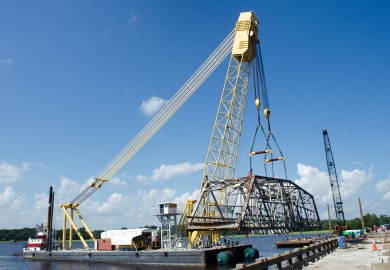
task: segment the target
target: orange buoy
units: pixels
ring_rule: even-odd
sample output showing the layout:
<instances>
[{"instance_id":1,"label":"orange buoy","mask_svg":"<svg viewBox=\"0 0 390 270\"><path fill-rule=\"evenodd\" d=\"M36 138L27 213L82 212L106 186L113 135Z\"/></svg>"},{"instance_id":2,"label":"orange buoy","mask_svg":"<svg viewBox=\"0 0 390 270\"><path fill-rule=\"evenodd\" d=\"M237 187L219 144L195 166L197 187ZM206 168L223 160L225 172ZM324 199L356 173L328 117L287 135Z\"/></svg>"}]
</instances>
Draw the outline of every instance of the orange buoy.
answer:
<instances>
[{"instance_id":1,"label":"orange buoy","mask_svg":"<svg viewBox=\"0 0 390 270\"><path fill-rule=\"evenodd\" d=\"M382 245L384 245L384 238L382 238Z\"/></svg>"},{"instance_id":2,"label":"orange buoy","mask_svg":"<svg viewBox=\"0 0 390 270\"><path fill-rule=\"evenodd\" d=\"M372 249L373 251L377 251L377 248L375 243L375 239L373 240Z\"/></svg>"}]
</instances>

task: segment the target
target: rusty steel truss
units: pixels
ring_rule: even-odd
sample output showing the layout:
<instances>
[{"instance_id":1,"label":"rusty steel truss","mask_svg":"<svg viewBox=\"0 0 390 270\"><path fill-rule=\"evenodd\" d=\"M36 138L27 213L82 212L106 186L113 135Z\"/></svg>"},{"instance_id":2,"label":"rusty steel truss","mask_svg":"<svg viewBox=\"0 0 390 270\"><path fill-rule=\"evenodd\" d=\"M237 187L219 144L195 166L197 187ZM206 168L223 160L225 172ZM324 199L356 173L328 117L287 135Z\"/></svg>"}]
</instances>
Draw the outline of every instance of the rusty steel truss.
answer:
<instances>
[{"instance_id":1,"label":"rusty steel truss","mask_svg":"<svg viewBox=\"0 0 390 270\"><path fill-rule=\"evenodd\" d=\"M291 231L298 231L311 228L320 228L321 224L313 196L292 181L262 176L255 175L246 177L213 181L205 180L201 193L200 199L193 210L191 215L187 217L187 231L203 231L226 230L232 229L254 233L287 233Z\"/></svg>"}]
</instances>

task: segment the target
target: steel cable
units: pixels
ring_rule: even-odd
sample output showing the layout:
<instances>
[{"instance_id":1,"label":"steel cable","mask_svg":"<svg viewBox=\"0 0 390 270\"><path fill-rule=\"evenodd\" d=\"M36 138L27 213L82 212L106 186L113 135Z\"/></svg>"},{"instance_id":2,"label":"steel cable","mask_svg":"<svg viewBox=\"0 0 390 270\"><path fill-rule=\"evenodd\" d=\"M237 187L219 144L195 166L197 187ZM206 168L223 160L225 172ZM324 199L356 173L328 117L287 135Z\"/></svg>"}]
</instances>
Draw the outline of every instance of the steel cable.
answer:
<instances>
[{"instance_id":1,"label":"steel cable","mask_svg":"<svg viewBox=\"0 0 390 270\"><path fill-rule=\"evenodd\" d=\"M224 40L210 56L163 108L153 118L141 131L117 156L95 179L94 184L87 187L71 201L71 204L80 204L93 194L104 182L109 180L161 127L183 104L197 89L226 57L231 51L235 34L235 30L232 30L228 36Z\"/></svg>"}]
</instances>

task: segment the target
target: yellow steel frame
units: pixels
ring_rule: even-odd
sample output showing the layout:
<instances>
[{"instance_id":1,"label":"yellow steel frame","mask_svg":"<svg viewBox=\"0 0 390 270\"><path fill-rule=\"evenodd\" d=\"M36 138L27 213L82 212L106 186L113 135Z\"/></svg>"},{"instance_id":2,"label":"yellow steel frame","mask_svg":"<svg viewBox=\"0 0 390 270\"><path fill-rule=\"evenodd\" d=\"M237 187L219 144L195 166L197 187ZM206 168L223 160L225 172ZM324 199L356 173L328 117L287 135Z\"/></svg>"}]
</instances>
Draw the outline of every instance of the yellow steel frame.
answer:
<instances>
[{"instance_id":1,"label":"yellow steel frame","mask_svg":"<svg viewBox=\"0 0 390 270\"><path fill-rule=\"evenodd\" d=\"M64 214L63 223L62 249L73 249L73 231L74 229L76 233L84 246L84 248L88 250L89 248L85 240L81 234L79 230L74 221L74 213L76 213L81 222L89 235L93 241L97 241L80 213L77 208L79 204L63 204L62 203L61 208L62 209ZM67 221L68 219L70 224L69 229L69 235L68 248L66 248L67 225Z\"/></svg>"}]
</instances>

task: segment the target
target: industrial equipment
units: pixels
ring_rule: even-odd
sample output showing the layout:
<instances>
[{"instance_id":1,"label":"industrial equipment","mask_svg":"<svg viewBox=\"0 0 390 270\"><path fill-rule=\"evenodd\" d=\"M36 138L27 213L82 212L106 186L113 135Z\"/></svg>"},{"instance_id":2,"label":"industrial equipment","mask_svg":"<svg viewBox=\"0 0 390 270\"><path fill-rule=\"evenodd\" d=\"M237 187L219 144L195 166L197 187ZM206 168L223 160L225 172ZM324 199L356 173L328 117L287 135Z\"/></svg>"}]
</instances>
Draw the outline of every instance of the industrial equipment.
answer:
<instances>
[{"instance_id":1,"label":"industrial equipment","mask_svg":"<svg viewBox=\"0 0 390 270\"><path fill-rule=\"evenodd\" d=\"M120 168L125 165L128 160L154 135L199 87L231 51L235 34L234 29L228 35L211 55L191 77L141 131L95 179L91 184L87 187L69 203L61 204L61 208L64 214L63 225L62 247L66 248L67 221L69 224L69 236L68 249L72 249L72 240L73 230L75 231L86 249L89 249L87 244L78 229L74 221L74 214L75 212L92 240L96 240L78 209L80 205L102 186L106 182L110 180Z\"/></svg>"},{"instance_id":2,"label":"industrial equipment","mask_svg":"<svg viewBox=\"0 0 390 270\"><path fill-rule=\"evenodd\" d=\"M218 242L221 229L248 230L282 232L305 227L315 227L320 224L314 200L312 196L290 181L275 178L273 162L282 161L285 169L284 157L270 128L270 110L258 34L258 19L253 12L242 12L234 29L195 73L149 123L145 127L94 180L94 181L69 203L60 205L64 213L63 236L63 248L65 248L67 220L70 224L69 249L72 249L72 233L74 229L87 250L88 248L73 219L75 212L93 240L95 239L77 208L105 183L111 179L115 174L163 125L195 91L230 52L231 57L209 146L202 179L200 199L188 201L184 212L177 226L178 230L188 231L190 244L200 239L203 234L212 235L212 242ZM250 177L234 179L242 127L247 92L251 68L254 76L255 101L258 121L250 155ZM262 153L266 176L257 176L252 174L252 156L261 154ZM256 135L260 128L265 138L265 150L253 151ZM260 122L260 108L262 108L267 122L268 129L266 132ZM271 166L270 177L267 176L267 165ZM273 150L270 144L277 145ZM278 157L273 155L278 152ZM177 243L172 243L173 248Z\"/></svg>"},{"instance_id":3,"label":"industrial equipment","mask_svg":"<svg viewBox=\"0 0 390 270\"><path fill-rule=\"evenodd\" d=\"M253 12L246 12L240 14L235 30L236 34L233 45L232 52L206 159L200 192L200 199L195 203L190 200L179 223L179 231L187 231L189 245L199 245L202 235L209 239L205 243L214 243L219 241L219 236L222 230L230 229L256 233L284 233L305 228L319 227L319 220L313 197L305 191L287 179L285 161L284 157L271 130L270 123L270 110L258 32L259 20ZM249 177L234 178L244 115L250 72L254 79L254 95L258 121L252 146L249 153L250 159ZM255 154L263 156L265 176L258 176L254 174L252 166L252 158ZM285 180L275 178L274 162L281 161L284 166ZM265 150L254 151L256 136L260 129L264 136ZM265 131L260 119L265 117L267 129ZM264 116L260 115L262 107Z\"/></svg>"},{"instance_id":4,"label":"industrial equipment","mask_svg":"<svg viewBox=\"0 0 390 270\"><path fill-rule=\"evenodd\" d=\"M323 130L323 135L325 151L330 182L333 198L334 205L336 216L337 224L334 231L336 233L339 235L342 235L343 231L348 230L348 226L346 225L343 208L343 204L341 198L339 185L337 175L336 168L333 156L329 138L327 130Z\"/></svg>"}]
</instances>

